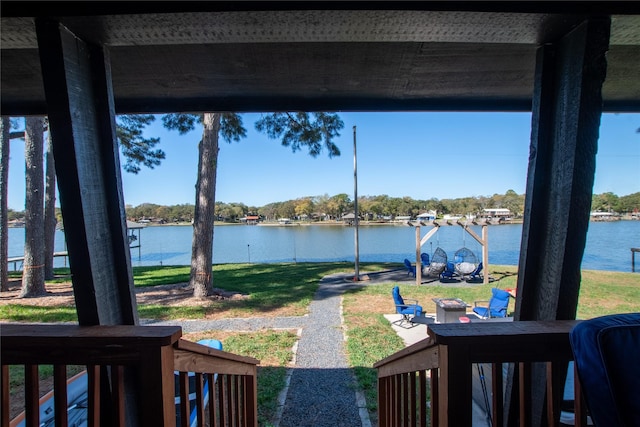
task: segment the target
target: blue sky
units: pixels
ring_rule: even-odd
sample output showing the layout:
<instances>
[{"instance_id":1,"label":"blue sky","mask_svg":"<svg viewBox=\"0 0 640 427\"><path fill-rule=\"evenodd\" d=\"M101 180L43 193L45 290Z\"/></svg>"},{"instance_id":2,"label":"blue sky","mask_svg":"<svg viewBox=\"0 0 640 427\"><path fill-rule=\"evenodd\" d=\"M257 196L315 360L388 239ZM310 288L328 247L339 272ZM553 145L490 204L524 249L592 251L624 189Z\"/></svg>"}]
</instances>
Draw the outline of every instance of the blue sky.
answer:
<instances>
[{"instance_id":1,"label":"blue sky","mask_svg":"<svg viewBox=\"0 0 640 427\"><path fill-rule=\"evenodd\" d=\"M336 142L343 155L331 159L324 153L314 159L304 151L294 152L254 130L254 124L259 114L243 114L247 137L238 143L221 142L219 161L216 200L224 202L242 202L249 206L262 206L268 203L308 196L346 194L353 195L353 125L357 128L358 195L362 196L386 194L393 197L409 196L415 199L446 198L500 194L512 189L521 194L525 190L530 137L530 113L340 113L345 126ZM144 168L138 175L123 173L125 203L135 206L145 202L168 205L194 202L197 164L197 146L201 133L200 129L183 136L163 129L159 119L147 129L148 136L159 136L167 158L153 170ZM606 114L602 116L594 193L601 193L610 191L622 196L640 191L640 134L635 132L640 126L640 114ZM22 141L12 141L11 147L9 207L15 210L24 210L24 145Z\"/></svg>"}]
</instances>

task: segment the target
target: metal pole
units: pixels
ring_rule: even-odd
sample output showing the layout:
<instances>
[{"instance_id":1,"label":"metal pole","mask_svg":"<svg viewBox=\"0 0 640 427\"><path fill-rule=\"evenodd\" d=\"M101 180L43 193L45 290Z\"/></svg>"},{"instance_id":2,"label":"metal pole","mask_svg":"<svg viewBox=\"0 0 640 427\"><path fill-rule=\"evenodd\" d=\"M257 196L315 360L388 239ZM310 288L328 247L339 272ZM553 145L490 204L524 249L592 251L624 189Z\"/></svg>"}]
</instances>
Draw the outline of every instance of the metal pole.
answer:
<instances>
[{"instance_id":1,"label":"metal pole","mask_svg":"<svg viewBox=\"0 0 640 427\"><path fill-rule=\"evenodd\" d=\"M356 143L356 127L354 124L353 129L353 145L354 159L354 192L355 230L355 272L354 281L360 281L359 274L359 218L358 203L357 180L357 166Z\"/></svg>"}]
</instances>

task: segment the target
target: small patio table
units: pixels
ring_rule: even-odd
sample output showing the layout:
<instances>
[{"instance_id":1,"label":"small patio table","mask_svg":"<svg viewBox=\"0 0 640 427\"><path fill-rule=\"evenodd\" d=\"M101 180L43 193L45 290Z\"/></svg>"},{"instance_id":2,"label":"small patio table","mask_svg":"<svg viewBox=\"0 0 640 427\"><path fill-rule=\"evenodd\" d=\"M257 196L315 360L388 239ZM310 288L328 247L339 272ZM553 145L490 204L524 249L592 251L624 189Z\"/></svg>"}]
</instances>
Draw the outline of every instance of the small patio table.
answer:
<instances>
[{"instance_id":1,"label":"small patio table","mask_svg":"<svg viewBox=\"0 0 640 427\"><path fill-rule=\"evenodd\" d=\"M433 298L433 300L436 305L436 323L455 323L459 322L459 317L465 316L467 307L470 305L458 298Z\"/></svg>"}]
</instances>

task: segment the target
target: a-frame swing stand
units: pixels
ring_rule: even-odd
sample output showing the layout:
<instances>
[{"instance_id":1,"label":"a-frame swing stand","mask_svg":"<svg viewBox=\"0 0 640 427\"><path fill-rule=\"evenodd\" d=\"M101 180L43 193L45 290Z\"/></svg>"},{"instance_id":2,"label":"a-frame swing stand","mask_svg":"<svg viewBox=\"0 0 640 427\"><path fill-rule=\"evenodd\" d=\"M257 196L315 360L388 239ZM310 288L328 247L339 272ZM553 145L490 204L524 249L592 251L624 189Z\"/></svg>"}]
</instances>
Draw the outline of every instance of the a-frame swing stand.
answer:
<instances>
[{"instance_id":1,"label":"a-frame swing stand","mask_svg":"<svg viewBox=\"0 0 640 427\"><path fill-rule=\"evenodd\" d=\"M489 283L488 241L488 223L478 223L473 220L472 225L480 225L482 228L481 237L476 234L469 226L468 223L463 223L458 220L455 224L450 221L445 222L446 225L459 225L474 239L482 246L483 279L483 283L485 284ZM425 236L421 238L420 225L415 226L416 236L416 285L420 285L422 282L422 264L421 257L422 247L439 229L443 225L436 221L433 221L433 228L429 230Z\"/></svg>"}]
</instances>

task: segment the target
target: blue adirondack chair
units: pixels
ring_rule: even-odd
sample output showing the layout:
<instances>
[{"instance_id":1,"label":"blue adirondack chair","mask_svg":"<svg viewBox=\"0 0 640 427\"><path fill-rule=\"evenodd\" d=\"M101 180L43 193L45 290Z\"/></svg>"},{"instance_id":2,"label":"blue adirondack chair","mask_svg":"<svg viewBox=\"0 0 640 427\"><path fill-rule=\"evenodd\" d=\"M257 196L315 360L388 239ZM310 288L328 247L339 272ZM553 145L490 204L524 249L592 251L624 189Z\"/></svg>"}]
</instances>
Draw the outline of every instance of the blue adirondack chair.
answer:
<instances>
[{"instance_id":1,"label":"blue adirondack chair","mask_svg":"<svg viewBox=\"0 0 640 427\"><path fill-rule=\"evenodd\" d=\"M481 283L483 282L483 278L481 274L481 272L483 268L483 264L481 261L473 272L468 275L466 281L470 283Z\"/></svg>"},{"instance_id":2,"label":"blue adirondack chair","mask_svg":"<svg viewBox=\"0 0 640 427\"><path fill-rule=\"evenodd\" d=\"M482 318L502 318L507 317L507 312L510 296L509 292L496 288L492 288L492 298L488 301L475 301L473 311ZM478 306L478 303L487 303L487 305Z\"/></svg>"},{"instance_id":3,"label":"blue adirondack chair","mask_svg":"<svg viewBox=\"0 0 640 427\"><path fill-rule=\"evenodd\" d=\"M416 274L416 267L412 265L410 261L409 260L405 258L404 260L404 264L408 271L409 272L406 274L410 274L414 276L415 278Z\"/></svg>"},{"instance_id":4,"label":"blue adirondack chair","mask_svg":"<svg viewBox=\"0 0 640 427\"><path fill-rule=\"evenodd\" d=\"M414 317L422 315L423 308L419 305L417 300L406 300L402 297L398 286L395 286L392 291L392 294L397 313L401 315L401 318L393 323L403 327L406 322L411 325L407 327L412 327L416 325L413 321ZM407 303L409 301L413 302L413 304Z\"/></svg>"},{"instance_id":5,"label":"blue adirondack chair","mask_svg":"<svg viewBox=\"0 0 640 427\"><path fill-rule=\"evenodd\" d=\"M423 266L429 266L430 264L430 259L428 254L426 253L421 253L421 261Z\"/></svg>"},{"instance_id":6,"label":"blue adirondack chair","mask_svg":"<svg viewBox=\"0 0 640 427\"><path fill-rule=\"evenodd\" d=\"M445 269L440 275L440 281L444 283L458 282L459 281L456 277L456 275L455 266L453 262L448 261L446 264L446 268Z\"/></svg>"}]
</instances>

